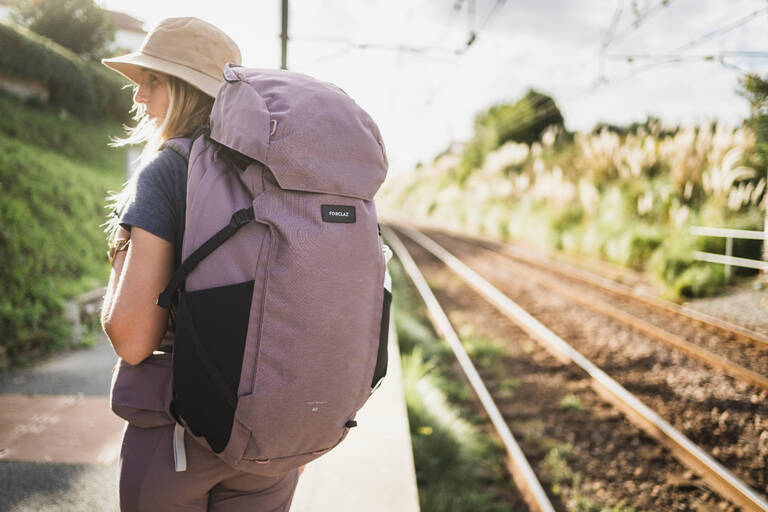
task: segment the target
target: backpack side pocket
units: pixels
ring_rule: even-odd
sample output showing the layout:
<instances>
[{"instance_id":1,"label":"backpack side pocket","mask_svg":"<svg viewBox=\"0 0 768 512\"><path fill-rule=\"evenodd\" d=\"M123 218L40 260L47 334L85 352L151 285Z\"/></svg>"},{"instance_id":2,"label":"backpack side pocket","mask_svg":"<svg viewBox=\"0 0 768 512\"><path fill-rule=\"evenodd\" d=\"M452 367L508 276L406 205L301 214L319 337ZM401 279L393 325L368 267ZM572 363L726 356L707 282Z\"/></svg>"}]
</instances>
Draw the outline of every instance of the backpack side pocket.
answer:
<instances>
[{"instance_id":1,"label":"backpack side pocket","mask_svg":"<svg viewBox=\"0 0 768 512\"><path fill-rule=\"evenodd\" d=\"M371 388L375 388L384 377L387 371L388 357L388 343L389 321L392 296L391 292L385 288L384 291L379 342L375 368L371 384Z\"/></svg>"},{"instance_id":2,"label":"backpack side pocket","mask_svg":"<svg viewBox=\"0 0 768 512\"><path fill-rule=\"evenodd\" d=\"M194 435L205 438L215 453L222 453L231 435L238 395L238 390L248 329L254 285L254 280L241 283L192 291L181 291L178 313L176 336L174 344L173 379L173 409Z\"/></svg>"},{"instance_id":3,"label":"backpack side pocket","mask_svg":"<svg viewBox=\"0 0 768 512\"><path fill-rule=\"evenodd\" d=\"M388 341L390 313L392 298L392 281L387 266L393 254L389 246L382 243L381 245L384 262L384 291L382 311L380 330L379 343L375 368L371 385L372 391L376 388L386 374L388 362Z\"/></svg>"}]
</instances>

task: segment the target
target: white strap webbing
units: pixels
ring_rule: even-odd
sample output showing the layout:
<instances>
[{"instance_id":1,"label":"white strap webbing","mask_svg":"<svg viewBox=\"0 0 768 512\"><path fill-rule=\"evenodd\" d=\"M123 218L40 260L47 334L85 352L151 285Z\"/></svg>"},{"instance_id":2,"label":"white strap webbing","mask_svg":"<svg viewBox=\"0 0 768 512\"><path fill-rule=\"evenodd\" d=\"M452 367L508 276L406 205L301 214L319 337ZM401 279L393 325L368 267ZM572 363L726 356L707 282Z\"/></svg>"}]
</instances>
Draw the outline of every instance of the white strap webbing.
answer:
<instances>
[{"instance_id":1,"label":"white strap webbing","mask_svg":"<svg viewBox=\"0 0 768 512\"><path fill-rule=\"evenodd\" d=\"M173 446L175 470L177 472L182 472L187 470L187 462L184 441L184 427L177 423L175 425L173 439Z\"/></svg>"},{"instance_id":2,"label":"white strap webbing","mask_svg":"<svg viewBox=\"0 0 768 512\"><path fill-rule=\"evenodd\" d=\"M392 257L393 253L389 246L382 244L382 250L385 260L385 272L384 285L385 289L391 293L392 284L391 277L386 266Z\"/></svg>"}]
</instances>

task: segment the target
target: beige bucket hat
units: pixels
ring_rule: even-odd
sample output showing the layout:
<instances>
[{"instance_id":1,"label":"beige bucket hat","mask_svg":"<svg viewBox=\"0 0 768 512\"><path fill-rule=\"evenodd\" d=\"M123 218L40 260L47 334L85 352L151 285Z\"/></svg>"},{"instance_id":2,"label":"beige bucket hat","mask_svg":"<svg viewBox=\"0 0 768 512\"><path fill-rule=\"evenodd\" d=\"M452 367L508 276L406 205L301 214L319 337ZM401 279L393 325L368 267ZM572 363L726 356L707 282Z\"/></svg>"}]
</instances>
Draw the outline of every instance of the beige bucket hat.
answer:
<instances>
[{"instance_id":1,"label":"beige bucket hat","mask_svg":"<svg viewBox=\"0 0 768 512\"><path fill-rule=\"evenodd\" d=\"M228 63L241 64L241 53L235 42L222 31L209 23L194 17L165 18L147 35L141 47L138 51L118 57L102 59L102 63L120 73L137 85L140 81L141 69L145 68L168 74L184 80L212 97L216 97L219 87L224 80L222 72Z\"/></svg>"}]
</instances>

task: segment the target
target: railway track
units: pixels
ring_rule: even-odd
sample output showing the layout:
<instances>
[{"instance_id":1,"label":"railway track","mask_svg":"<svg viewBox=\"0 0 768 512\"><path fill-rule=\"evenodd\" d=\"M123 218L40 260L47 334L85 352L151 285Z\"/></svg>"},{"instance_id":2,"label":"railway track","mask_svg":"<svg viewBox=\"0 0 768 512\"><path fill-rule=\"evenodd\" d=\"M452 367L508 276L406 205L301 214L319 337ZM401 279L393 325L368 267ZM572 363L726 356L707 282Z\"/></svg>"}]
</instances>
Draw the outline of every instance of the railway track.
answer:
<instances>
[{"instance_id":1,"label":"railway track","mask_svg":"<svg viewBox=\"0 0 768 512\"><path fill-rule=\"evenodd\" d=\"M768 338L758 333L660 299L636 292L632 288L550 260L542 260L516 247L478 238L467 239L450 233L432 230L427 232L439 243L464 244L467 249L475 252L479 247L488 254L504 256L508 260L507 265L515 267L519 273L569 299L580 303L661 341L708 365L763 389L768 389Z\"/></svg>"},{"instance_id":2,"label":"railway track","mask_svg":"<svg viewBox=\"0 0 768 512\"><path fill-rule=\"evenodd\" d=\"M536 280L532 269L515 268L505 256L484 251L471 241L459 242L455 238L434 234L447 247L543 321L613 376L645 403L737 474L751 486L768 495L768 391L747 379L726 377L737 373L698 360L668 342L669 337L680 336L663 332L672 322L668 321L643 332L628 322L624 328L615 316L607 315L592 303L591 290L584 286L575 300L543 287ZM750 355L754 365L764 365L768 358L759 344ZM614 311L619 300L605 299ZM734 350L749 342L742 339L734 343ZM653 335L656 330L669 335L658 338ZM696 340L709 336L705 334L691 337ZM695 330L700 321L688 328ZM722 366L731 365L725 359Z\"/></svg>"},{"instance_id":3,"label":"railway track","mask_svg":"<svg viewBox=\"0 0 768 512\"><path fill-rule=\"evenodd\" d=\"M701 448L673 427L572 347L529 315L502 293L485 282L478 274L467 268L459 261L421 234L408 230L403 230L411 240L408 244L412 250L419 250L423 252L421 260L429 253L415 247L414 240L435 257L439 258L455 272L462 272L462 278L468 282L469 286L482 294L497 307L512 317L522 330L540 343L561 362L567 362L571 368L573 363L581 367L580 378L588 380L592 388L624 413L628 419L652 437L658 440L685 466L692 469L704 479L709 487L716 490L723 496L747 510L768 510L765 498L751 488ZM661 456L651 450L644 451L655 454L651 461L639 459L633 471L645 472L644 464L648 467L661 464L674 474L673 466L678 462L666 460L670 455ZM648 441L639 441L636 432L634 441L614 441L592 448L591 453L599 455L604 451L612 452L618 446L630 446L639 442L647 447ZM638 474L631 473L630 482L642 480ZM608 430L620 436L620 430L615 426ZM658 494L660 488L658 483L651 488ZM599 399L587 398L588 402L600 403ZM594 427L594 432L606 432L598 427ZM388 240L396 235L389 231ZM401 247L397 254L401 255L405 248ZM595 472L599 469L593 465L591 471ZM492 265L500 266L499 262L493 261ZM613 470L621 474L621 467ZM607 445L614 448L604 450Z\"/></svg>"}]
</instances>

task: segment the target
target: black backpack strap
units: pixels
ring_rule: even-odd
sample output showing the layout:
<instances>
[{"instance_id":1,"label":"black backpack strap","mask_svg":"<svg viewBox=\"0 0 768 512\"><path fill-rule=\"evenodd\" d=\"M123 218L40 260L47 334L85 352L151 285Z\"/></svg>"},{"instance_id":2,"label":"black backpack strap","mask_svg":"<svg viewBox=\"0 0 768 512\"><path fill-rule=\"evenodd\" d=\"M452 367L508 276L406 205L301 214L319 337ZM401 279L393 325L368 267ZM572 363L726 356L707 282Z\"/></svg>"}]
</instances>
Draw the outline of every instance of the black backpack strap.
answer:
<instances>
[{"instance_id":1,"label":"black backpack strap","mask_svg":"<svg viewBox=\"0 0 768 512\"><path fill-rule=\"evenodd\" d=\"M165 289L159 296L156 303L157 305L167 309L170 305L173 297L185 281L188 275L196 268L199 263L227 240L233 236L241 227L249 223L255 219L253 207L237 210L232 216L228 225L224 227L191 254L187 258L174 273Z\"/></svg>"}]
</instances>

